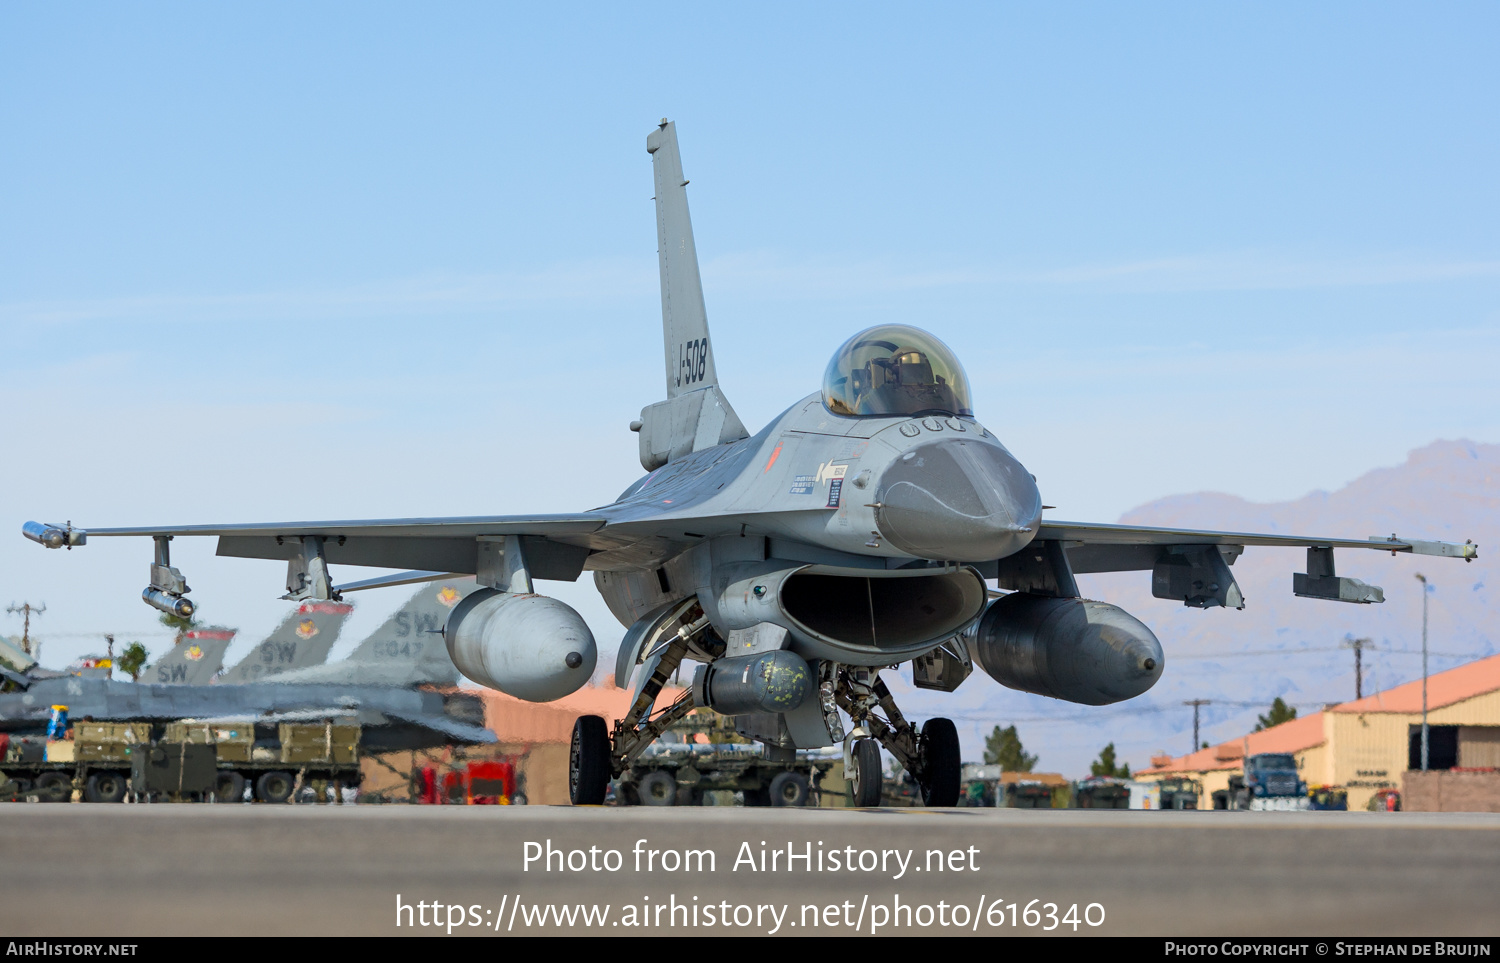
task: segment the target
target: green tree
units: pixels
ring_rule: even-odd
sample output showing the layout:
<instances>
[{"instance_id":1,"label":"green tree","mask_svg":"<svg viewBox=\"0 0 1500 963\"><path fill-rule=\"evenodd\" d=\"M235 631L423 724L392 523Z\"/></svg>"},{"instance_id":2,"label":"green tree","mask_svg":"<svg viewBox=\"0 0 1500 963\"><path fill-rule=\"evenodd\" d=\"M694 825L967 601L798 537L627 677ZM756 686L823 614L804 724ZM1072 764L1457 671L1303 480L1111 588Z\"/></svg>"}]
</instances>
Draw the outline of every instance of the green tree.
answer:
<instances>
[{"instance_id":1,"label":"green tree","mask_svg":"<svg viewBox=\"0 0 1500 963\"><path fill-rule=\"evenodd\" d=\"M138 682L139 673L149 658L148 652L140 642L131 642L124 648L122 655L115 661L119 668L130 675L133 682Z\"/></svg>"},{"instance_id":2,"label":"green tree","mask_svg":"<svg viewBox=\"0 0 1500 963\"><path fill-rule=\"evenodd\" d=\"M181 642L185 633L199 625L199 620L191 616L185 618L169 613L161 613L158 621L164 626L175 631L177 635L173 645Z\"/></svg>"},{"instance_id":3,"label":"green tree","mask_svg":"<svg viewBox=\"0 0 1500 963\"><path fill-rule=\"evenodd\" d=\"M1258 723L1254 731L1259 732L1292 720L1297 717L1296 709L1287 705L1282 698L1276 697L1273 702L1267 715L1258 715Z\"/></svg>"},{"instance_id":4,"label":"green tree","mask_svg":"<svg viewBox=\"0 0 1500 963\"><path fill-rule=\"evenodd\" d=\"M984 755L984 761L988 764L999 764L1003 770L1010 772L1031 772L1038 759L1036 755L1025 752L1014 725L1002 730L997 724L990 735L986 737Z\"/></svg>"},{"instance_id":5,"label":"green tree","mask_svg":"<svg viewBox=\"0 0 1500 963\"><path fill-rule=\"evenodd\" d=\"M1098 777L1109 777L1127 779L1131 777L1130 769L1128 763L1117 765L1115 748L1112 742L1102 749L1098 759L1091 766L1091 775Z\"/></svg>"}]
</instances>

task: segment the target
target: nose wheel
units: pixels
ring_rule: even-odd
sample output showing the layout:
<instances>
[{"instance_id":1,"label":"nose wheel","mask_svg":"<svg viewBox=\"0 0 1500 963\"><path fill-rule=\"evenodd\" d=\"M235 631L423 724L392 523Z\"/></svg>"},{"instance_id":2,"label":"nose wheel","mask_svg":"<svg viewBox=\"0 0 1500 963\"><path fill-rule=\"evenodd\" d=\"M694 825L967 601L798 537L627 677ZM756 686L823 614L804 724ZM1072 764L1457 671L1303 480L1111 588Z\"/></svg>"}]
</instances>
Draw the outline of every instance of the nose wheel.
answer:
<instances>
[{"instance_id":1,"label":"nose wheel","mask_svg":"<svg viewBox=\"0 0 1500 963\"><path fill-rule=\"evenodd\" d=\"M930 718L919 731L903 717L886 685L878 678L878 671L863 667L831 666L833 698L857 726L863 726L870 737L856 739L850 746L848 765L855 807L878 806L880 794L880 748L890 752L915 779L925 806L936 808L956 806L961 788L961 752L955 724L947 718Z\"/></svg>"},{"instance_id":2,"label":"nose wheel","mask_svg":"<svg viewBox=\"0 0 1500 963\"><path fill-rule=\"evenodd\" d=\"M880 804L883 777L879 743L874 738L863 738L854 742L851 748L851 771L848 775L850 780L853 806L857 808L872 808Z\"/></svg>"}]
</instances>

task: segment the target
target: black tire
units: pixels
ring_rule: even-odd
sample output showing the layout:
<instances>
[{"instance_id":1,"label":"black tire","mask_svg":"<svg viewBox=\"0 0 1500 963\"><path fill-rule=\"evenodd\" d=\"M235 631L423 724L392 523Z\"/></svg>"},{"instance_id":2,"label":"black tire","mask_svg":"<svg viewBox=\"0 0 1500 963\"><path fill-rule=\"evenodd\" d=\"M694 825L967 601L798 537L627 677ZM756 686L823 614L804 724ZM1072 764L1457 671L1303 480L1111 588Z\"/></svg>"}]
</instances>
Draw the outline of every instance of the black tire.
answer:
<instances>
[{"instance_id":1,"label":"black tire","mask_svg":"<svg viewBox=\"0 0 1500 963\"><path fill-rule=\"evenodd\" d=\"M72 786L72 780L67 774L59 771L48 771L40 774L34 782L34 792L42 802L67 802L71 800Z\"/></svg>"},{"instance_id":2,"label":"black tire","mask_svg":"<svg viewBox=\"0 0 1500 963\"><path fill-rule=\"evenodd\" d=\"M215 803L239 803L243 801L244 790L246 785L246 780L240 773L233 771L220 771L217 775L214 792Z\"/></svg>"},{"instance_id":3,"label":"black tire","mask_svg":"<svg viewBox=\"0 0 1500 963\"><path fill-rule=\"evenodd\" d=\"M261 775L255 785L255 795L258 800L265 803L280 804L286 803L291 797L296 782L290 773L283 771L271 771Z\"/></svg>"},{"instance_id":4,"label":"black tire","mask_svg":"<svg viewBox=\"0 0 1500 963\"><path fill-rule=\"evenodd\" d=\"M87 780L82 794L84 801L94 803L116 803L123 801L128 789L128 779L124 773L110 770L102 770L91 774Z\"/></svg>"},{"instance_id":5,"label":"black tire","mask_svg":"<svg viewBox=\"0 0 1500 963\"><path fill-rule=\"evenodd\" d=\"M957 803L961 788L962 765L960 744L955 725L951 720L939 717L928 720L921 729L921 750L923 758L923 778L920 786L924 805L933 808L954 807Z\"/></svg>"},{"instance_id":6,"label":"black tire","mask_svg":"<svg viewBox=\"0 0 1500 963\"><path fill-rule=\"evenodd\" d=\"M676 804L677 784L672 774L664 770L657 770L649 773L640 780L635 789L642 805L647 806L672 806Z\"/></svg>"},{"instance_id":7,"label":"black tire","mask_svg":"<svg viewBox=\"0 0 1500 963\"><path fill-rule=\"evenodd\" d=\"M871 808L880 805L883 778L879 743L875 739L863 738L854 742L851 754L854 772L848 774L852 796L852 805L856 808Z\"/></svg>"},{"instance_id":8,"label":"black tire","mask_svg":"<svg viewBox=\"0 0 1500 963\"><path fill-rule=\"evenodd\" d=\"M606 722L601 716L581 716L575 723L571 739L569 780L570 800L573 805L602 805L608 790L611 773L611 746Z\"/></svg>"},{"instance_id":9,"label":"black tire","mask_svg":"<svg viewBox=\"0 0 1500 963\"><path fill-rule=\"evenodd\" d=\"M807 805L810 795L810 783L807 777L800 773L791 771L783 771L773 778L769 787L770 804L775 807L802 807Z\"/></svg>"}]
</instances>

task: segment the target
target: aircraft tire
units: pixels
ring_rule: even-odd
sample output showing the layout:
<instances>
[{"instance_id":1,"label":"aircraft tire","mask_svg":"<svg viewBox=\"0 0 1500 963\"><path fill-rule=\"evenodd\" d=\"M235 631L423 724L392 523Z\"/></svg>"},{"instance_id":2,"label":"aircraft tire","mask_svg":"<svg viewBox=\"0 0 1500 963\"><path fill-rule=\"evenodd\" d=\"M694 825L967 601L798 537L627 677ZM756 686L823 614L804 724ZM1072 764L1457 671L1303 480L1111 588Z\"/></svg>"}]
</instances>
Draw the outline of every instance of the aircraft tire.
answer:
<instances>
[{"instance_id":1,"label":"aircraft tire","mask_svg":"<svg viewBox=\"0 0 1500 963\"><path fill-rule=\"evenodd\" d=\"M870 737L856 740L852 747L853 773L849 776L852 793L852 804L854 808L871 808L879 805L883 780L879 743Z\"/></svg>"},{"instance_id":2,"label":"aircraft tire","mask_svg":"<svg viewBox=\"0 0 1500 963\"><path fill-rule=\"evenodd\" d=\"M611 746L606 722L601 716L581 716L575 723L571 739L569 778L570 801L575 805L602 805L608 790L611 773Z\"/></svg>"},{"instance_id":3,"label":"aircraft tire","mask_svg":"<svg viewBox=\"0 0 1500 963\"><path fill-rule=\"evenodd\" d=\"M238 772L229 770L219 772L215 784L214 795L216 803L242 803L246 782L245 778Z\"/></svg>"},{"instance_id":4,"label":"aircraft tire","mask_svg":"<svg viewBox=\"0 0 1500 963\"><path fill-rule=\"evenodd\" d=\"M258 800L265 803L279 804L286 803L290 800L295 783L291 774L283 771L270 771L260 776L255 785L255 795Z\"/></svg>"},{"instance_id":5,"label":"aircraft tire","mask_svg":"<svg viewBox=\"0 0 1500 963\"><path fill-rule=\"evenodd\" d=\"M807 805L810 795L810 783L807 777L798 772L784 771L772 779L769 788L770 804L775 807L803 807Z\"/></svg>"},{"instance_id":6,"label":"aircraft tire","mask_svg":"<svg viewBox=\"0 0 1500 963\"><path fill-rule=\"evenodd\" d=\"M35 781L34 786L35 794L44 802L70 802L72 787L72 781L67 774L59 771L48 771L40 774Z\"/></svg>"},{"instance_id":7,"label":"aircraft tire","mask_svg":"<svg viewBox=\"0 0 1500 963\"><path fill-rule=\"evenodd\" d=\"M83 791L83 801L94 803L111 803L124 801L128 786L128 780L124 774L116 771L105 770L93 773L88 778Z\"/></svg>"},{"instance_id":8,"label":"aircraft tire","mask_svg":"<svg viewBox=\"0 0 1500 963\"><path fill-rule=\"evenodd\" d=\"M927 720L920 733L925 774L920 786L924 805L933 808L956 807L961 788L961 750L955 725L950 719L940 717Z\"/></svg>"},{"instance_id":9,"label":"aircraft tire","mask_svg":"<svg viewBox=\"0 0 1500 963\"><path fill-rule=\"evenodd\" d=\"M656 770L643 777L637 785L637 794L643 806L671 806L677 803L677 783L672 774L664 770Z\"/></svg>"}]
</instances>

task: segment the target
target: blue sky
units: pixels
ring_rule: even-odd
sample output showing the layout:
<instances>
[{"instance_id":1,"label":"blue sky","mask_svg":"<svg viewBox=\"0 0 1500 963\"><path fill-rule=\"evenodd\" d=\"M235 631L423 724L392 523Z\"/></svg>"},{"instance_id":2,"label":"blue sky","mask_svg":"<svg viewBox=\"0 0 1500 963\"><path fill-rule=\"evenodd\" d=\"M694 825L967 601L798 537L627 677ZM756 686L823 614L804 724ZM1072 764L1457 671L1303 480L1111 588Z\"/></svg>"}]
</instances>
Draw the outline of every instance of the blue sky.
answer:
<instances>
[{"instance_id":1,"label":"blue sky","mask_svg":"<svg viewBox=\"0 0 1500 963\"><path fill-rule=\"evenodd\" d=\"M650 170L643 139L660 116L677 120L723 388L753 430L814 387L828 356L853 330L893 319L932 329L960 354L974 383L977 413L1036 474L1058 517L1110 520L1153 497L1207 489L1274 501L1337 486L1440 436L1500 442L1500 136L1495 5L946 5L573 6L331 4L239 7L172 4L5 5L0 17L0 426L8 441L0 530L14 532L27 517L105 524L574 510L608 501L640 472L627 423L662 394ZM52 662L97 646L97 632L147 630L144 545L99 543L65 557L12 537L0 539L0 600L47 600ZM280 570L179 541L176 548L207 616L262 633L280 617ZM584 582L558 591L585 612L607 651L621 632ZM399 602L398 593L370 593L346 643Z\"/></svg>"}]
</instances>

